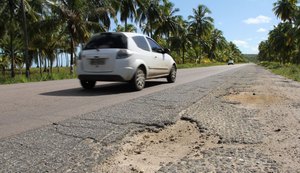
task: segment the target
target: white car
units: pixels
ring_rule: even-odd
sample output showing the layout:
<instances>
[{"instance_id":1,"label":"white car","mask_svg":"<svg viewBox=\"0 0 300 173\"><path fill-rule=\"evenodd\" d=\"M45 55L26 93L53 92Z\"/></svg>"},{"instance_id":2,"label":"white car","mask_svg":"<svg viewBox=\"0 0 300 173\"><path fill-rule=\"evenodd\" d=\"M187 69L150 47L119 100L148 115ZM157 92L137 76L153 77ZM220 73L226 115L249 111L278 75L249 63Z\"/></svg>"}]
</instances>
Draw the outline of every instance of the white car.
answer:
<instances>
[{"instance_id":1,"label":"white car","mask_svg":"<svg viewBox=\"0 0 300 173\"><path fill-rule=\"evenodd\" d=\"M141 34L121 32L107 32L94 35L83 48L77 61L77 74L82 87L86 89L90 89L94 87L97 81L123 81L130 82L135 90L142 90L145 85L145 80L156 78L166 78L169 83L175 82L177 70L176 64L172 57L168 54L169 50L167 49L163 49L159 44L149 37Z\"/></svg>"},{"instance_id":2,"label":"white car","mask_svg":"<svg viewBox=\"0 0 300 173\"><path fill-rule=\"evenodd\" d=\"M233 60L229 60L228 63L228 65L234 65L234 61Z\"/></svg>"}]
</instances>

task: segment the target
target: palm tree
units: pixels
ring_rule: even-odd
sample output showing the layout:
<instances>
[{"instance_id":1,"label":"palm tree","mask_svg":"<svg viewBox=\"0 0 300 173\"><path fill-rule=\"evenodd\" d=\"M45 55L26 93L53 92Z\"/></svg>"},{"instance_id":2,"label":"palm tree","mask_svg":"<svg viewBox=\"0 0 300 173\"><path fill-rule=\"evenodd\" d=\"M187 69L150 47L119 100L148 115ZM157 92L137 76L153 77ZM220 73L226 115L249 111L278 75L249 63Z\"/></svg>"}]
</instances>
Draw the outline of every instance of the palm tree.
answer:
<instances>
[{"instance_id":1,"label":"palm tree","mask_svg":"<svg viewBox=\"0 0 300 173\"><path fill-rule=\"evenodd\" d=\"M136 29L135 25L131 24L128 24L127 27L127 32L137 32L137 27ZM116 32L126 32L125 27L121 26L122 25L117 25L117 27L113 30Z\"/></svg>"},{"instance_id":2,"label":"palm tree","mask_svg":"<svg viewBox=\"0 0 300 173\"><path fill-rule=\"evenodd\" d=\"M137 17L137 6L140 5L140 6L143 5L143 1L141 0L116 0L112 1L112 3L113 7L120 13L120 20L125 23L125 30L127 33L128 29L128 20L129 18L132 22L133 20L133 19Z\"/></svg>"},{"instance_id":3,"label":"palm tree","mask_svg":"<svg viewBox=\"0 0 300 173\"><path fill-rule=\"evenodd\" d=\"M160 3L161 0L145 0L144 3L145 4L140 5L138 9L137 10L137 15L136 22L139 22L141 28L143 32L151 37L153 37L155 26L153 25L159 21L160 21L161 16Z\"/></svg>"},{"instance_id":4,"label":"palm tree","mask_svg":"<svg viewBox=\"0 0 300 173\"><path fill-rule=\"evenodd\" d=\"M292 22L293 18L294 20L295 13L297 9L297 0L278 0L278 1L274 3L274 7L273 10L276 16L285 22L286 21Z\"/></svg>"},{"instance_id":5,"label":"palm tree","mask_svg":"<svg viewBox=\"0 0 300 173\"><path fill-rule=\"evenodd\" d=\"M210 49L208 54L208 58L211 60L215 59L217 55L217 51L221 51L226 48L227 42L224 36L223 35L222 31L218 30L219 29L214 29L211 35L210 40L211 40Z\"/></svg>"},{"instance_id":6,"label":"palm tree","mask_svg":"<svg viewBox=\"0 0 300 173\"><path fill-rule=\"evenodd\" d=\"M228 55L227 59L228 57L227 61L230 60L230 59L235 61L236 62L242 61L243 59L242 53L241 52L237 46L237 45L232 42L229 42L228 47Z\"/></svg>"},{"instance_id":7,"label":"palm tree","mask_svg":"<svg viewBox=\"0 0 300 173\"><path fill-rule=\"evenodd\" d=\"M58 0L51 4L54 13L58 15L57 18L63 26L67 29L63 31L69 35L70 53L70 73L73 74L74 56L74 52L75 46L86 41L90 36L90 30L99 32L100 31L104 31L108 30L110 23L108 19L109 14L112 8L107 6L107 1L96 2L92 1L87 2L83 0ZM90 7L94 6L94 8Z\"/></svg>"},{"instance_id":8,"label":"palm tree","mask_svg":"<svg viewBox=\"0 0 300 173\"><path fill-rule=\"evenodd\" d=\"M258 60L261 61L271 61L273 60L271 56L272 50L271 51L271 46L269 40L265 40L267 41L262 41L259 45L259 46L258 50L259 48Z\"/></svg>"},{"instance_id":9,"label":"palm tree","mask_svg":"<svg viewBox=\"0 0 300 173\"><path fill-rule=\"evenodd\" d=\"M188 16L188 18L190 21L190 26L191 30L197 38L197 43L196 43L194 48L196 53L197 59L201 58L201 54L199 58L199 54L201 50L205 45L207 43L205 43L203 38L204 36L209 34L211 31L213 27L213 18L207 15L212 13L211 12L205 5L199 5L197 9L193 9L193 15Z\"/></svg>"},{"instance_id":10,"label":"palm tree","mask_svg":"<svg viewBox=\"0 0 300 173\"><path fill-rule=\"evenodd\" d=\"M5 30L7 31L10 37L10 46L11 74L11 78L15 77L15 70L14 72L15 64L15 54L14 52L16 51L14 45L13 46L14 39L17 39L17 35L20 34L19 29L20 31L22 27L23 33L22 32L24 39L24 44L23 46L25 51L26 52L22 54L25 55L25 59L27 60L26 55L27 49L28 51L26 44L27 46L28 38L27 40L26 26L27 22L23 19L26 19L25 11L31 19L35 19L35 13L31 6L31 1L25 0L9 0L5 1L1 1L0 16L2 19L4 24L1 29L2 30L1 37L2 37L5 32ZM27 70L29 75L29 64L27 61L26 65L26 69ZM5 9L9 9L9 13L6 12ZM23 24L23 27L20 26Z\"/></svg>"},{"instance_id":11,"label":"palm tree","mask_svg":"<svg viewBox=\"0 0 300 173\"><path fill-rule=\"evenodd\" d=\"M181 58L181 60L183 64L185 63L185 59L186 53L191 46L194 38L193 33L192 35L188 29L188 22L182 19L184 18L180 17L177 19L177 23L179 24L178 32L174 35L171 36L169 40L170 40L172 50L177 50L177 53L180 54L180 52L182 53Z\"/></svg>"},{"instance_id":12,"label":"palm tree","mask_svg":"<svg viewBox=\"0 0 300 173\"><path fill-rule=\"evenodd\" d=\"M176 35L177 34L180 27L179 23L177 22L180 17L180 16L174 14L180 11L178 10L180 9L176 8L174 10L174 4L170 2L167 0L163 0L163 5L160 6L161 16L158 21L157 24L155 34L157 36L162 35L166 36L167 40L169 38L170 34Z\"/></svg>"},{"instance_id":13,"label":"palm tree","mask_svg":"<svg viewBox=\"0 0 300 173\"><path fill-rule=\"evenodd\" d=\"M294 35L294 31L292 28L292 24L288 23L280 23L276 28L269 33L270 41L271 44L275 52L276 51L280 57L279 58L281 63L285 64L285 63L290 61L291 52L294 50L295 42Z\"/></svg>"},{"instance_id":14,"label":"palm tree","mask_svg":"<svg viewBox=\"0 0 300 173\"><path fill-rule=\"evenodd\" d=\"M300 64L300 8L298 5L298 8L296 12L295 19L295 28L294 26L295 30L296 45L297 51L296 49L296 54L294 60L294 61L296 64Z\"/></svg>"}]
</instances>

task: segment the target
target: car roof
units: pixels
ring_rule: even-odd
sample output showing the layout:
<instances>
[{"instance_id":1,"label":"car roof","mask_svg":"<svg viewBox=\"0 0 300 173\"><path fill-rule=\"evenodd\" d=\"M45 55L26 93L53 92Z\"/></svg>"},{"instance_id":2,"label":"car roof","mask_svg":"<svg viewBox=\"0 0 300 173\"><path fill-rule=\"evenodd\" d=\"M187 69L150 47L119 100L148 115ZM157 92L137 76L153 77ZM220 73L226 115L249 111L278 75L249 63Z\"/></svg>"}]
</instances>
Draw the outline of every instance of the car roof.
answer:
<instances>
[{"instance_id":1,"label":"car roof","mask_svg":"<svg viewBox=\"0 0 300 173\"><path fill-rule=\"evenodd\" d=\"M139 36L146 36L146 35L138 33L128 32L102 32L105 33L118 34L122 34L128 37ZM102 34L101 32L100 34Z\"/></svg>"}]
</instances>

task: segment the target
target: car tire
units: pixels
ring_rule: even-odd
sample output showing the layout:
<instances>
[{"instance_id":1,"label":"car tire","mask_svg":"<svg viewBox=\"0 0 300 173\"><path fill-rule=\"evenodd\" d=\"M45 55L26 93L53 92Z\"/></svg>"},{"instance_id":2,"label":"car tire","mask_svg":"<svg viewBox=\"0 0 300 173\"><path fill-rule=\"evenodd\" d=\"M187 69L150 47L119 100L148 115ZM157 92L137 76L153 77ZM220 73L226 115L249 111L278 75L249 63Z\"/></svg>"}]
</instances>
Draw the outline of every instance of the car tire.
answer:
<instances>
[{"instance_id":1,"label":"car tire","mask_svg":"<svg viewBox=\"0 0 300 173\"><path fill-rule=\"evenodd\" d=\"M80 80L81 86L85 89L91 89L95 87L96 81L82 80Z\"/></svg>"},{"instance_id":2,"label":"car tire","mask_svg":"<svg viewBox=\"0 0 300 173\"><path fill-rule=\"evenodd\" d=\"M145 86L145 81L146 79L144 70L140 68L139 67L136 71L136 72L132 80L132 85L134 90L138 91L142 90Z\"/></svg>"},{"instance_id":3,"label":"car tire","mask_svg":"<svg viewBox=\"0 0 300 173\"><path fill-rule=\"evenodd\" d=\"M176 67L173 65L171 69L168 78L167 76L167 81L170 83L174 83L176 79L177 71Z\"/></svg>"}]
</instances>

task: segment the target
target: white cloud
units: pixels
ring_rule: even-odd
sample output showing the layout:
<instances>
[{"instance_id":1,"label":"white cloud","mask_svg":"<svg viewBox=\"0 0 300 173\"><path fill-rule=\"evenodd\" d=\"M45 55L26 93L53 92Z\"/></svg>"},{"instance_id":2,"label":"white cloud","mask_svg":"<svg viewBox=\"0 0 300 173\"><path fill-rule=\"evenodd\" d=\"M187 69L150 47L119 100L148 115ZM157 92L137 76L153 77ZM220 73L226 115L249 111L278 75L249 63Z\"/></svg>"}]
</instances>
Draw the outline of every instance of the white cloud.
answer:
<instances>
[{"instance_id":1,"label":"white cloud","mask_svg":"<svg viewBox=\"0 0 300 173\"><path fill-rule=\"evenodd\" d=\"M262 32L266 32L268 31L264 28L261 28L256 31L262 33Z\"/></svg>"},{"instance_id":2,"label":"white cloud","mask_svg":"<svg viewBox=\"0 0 300 173\"><path fill-rule=\"evenodd\" d=\"M249 24L259 24L266 23L270 23L271 20L273 20L269 17L261 15L260 15L255 18L249 18L243 21L244 23Z\"/></svg>"},{"instance_id":3,"label":"white cloud","mask_svg":"<svg viewBox=\"0 0 300 173\"><path fill-rule=\"evenodd\" d=\"M233 40L233 43L237 45L239 47L241 47L248 48L249 46L248 42L241 40Z\"/></svg>"}]
</instances>

